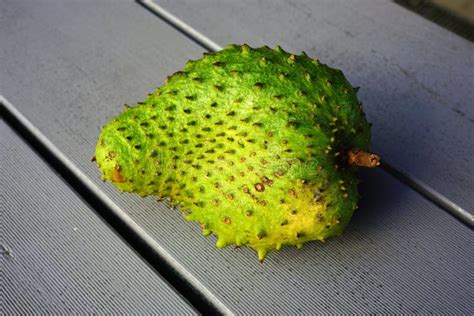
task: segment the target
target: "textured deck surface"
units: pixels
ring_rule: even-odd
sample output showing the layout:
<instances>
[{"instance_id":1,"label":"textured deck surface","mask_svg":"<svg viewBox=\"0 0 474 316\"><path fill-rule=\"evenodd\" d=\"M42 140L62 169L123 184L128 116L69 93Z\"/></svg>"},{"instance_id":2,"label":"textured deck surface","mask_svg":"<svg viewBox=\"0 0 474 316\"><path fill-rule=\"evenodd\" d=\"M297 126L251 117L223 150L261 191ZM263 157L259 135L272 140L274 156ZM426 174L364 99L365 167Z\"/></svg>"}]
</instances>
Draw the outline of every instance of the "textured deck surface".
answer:
<instances>
[{"instance_id":1,"label":"textured deck surface","mask_svg":"<svg viewBox=\"0 0 474 316\"><path fill-rule=\"evenodd\" d=\"M101 126L122 110L122 104L140 101L170 74L183 66L186 60L199 58L205 49L135 2L71 2L23 0L2 4L0 24L0 45L0 92L49 139L94 186L118 207L113 210L135 224L145 242L207 300L223 313L386 313L439 312L468 313L472 308L472 231L453 217L383 171L363 172L361 205L345 235L322 244L313 242L299 251L290 247L271 254L263 264L258 263L255 253L250 248L215 250L215 237L202 238L197 224L186 222L178 212L152 198L143 198L130 194L120 194L109 184L101 182L98 170L90 161ZM367 59L356 39L344 44L324 32L309 27L301 10L285 3L276 3L274 7L259 1L248 4L256 13L230 1L220 4L208 1L191 6L184 1L163 3L184 20L220 42L280 43L289 50L304 49L326 62L347 70L349 78L362 86L361 94L374 127L376 149L388 157L391 163L420 178L444 194L449 195L439 183L423 177L440 166L422 159L427 152L437 150L426 145L426 127L430 130L438 145L450 137L459 143L450 145L460 153L453 158L467 159L470 126L454 116L451 108L440 105L437 98L413 88L397 69L398 59L389 47L381 46L373 62ZM456 202L465 206L472 202L471 178L454 170L443 173L453 188L465 183ZM444 79L420 73L435 84L451 86L455 80L460 86L469 84L469 77L458 78L459 61L447 59L453 63L451 77ZM339 27L324 24L334 37L357 28L338 28L348 22L340 18L334 21ZM371 37L360 29L358 33L367 47L373 41L384 41L385 37L373 31ZM472 110L465 103L469 96L455 95L454 101L465 114ZM406 23L421 23L409 13L396 11L396 15ZM279 11L287 12L287 30L271 29L282 27L277 20ZM428 30L441 39L445 31L422 24L421 31ZM323 19L324 14L308 7L313 16L313 24ZM465 43L450 37L449 41L459 50L465 50ZM339 5L329 6L325 14L346 8L342 0ZM259 25L252 25L258 11L266 19ZM386 74L396 76L399 86L391 86ZM431 114L427 119L408 124L415 114L421 117ZM457 132L444 121L439 121L443 116L462 131ZM309 46L323 41L328 45L317 50ZM388 28L380 31L394 38L394 31ZM463 164L467 174L473 171L467 160ZM423 67L417 64L411 66L416 74ZM417 167L412 170L406 167L410 159ZM290 42L295 34L299 28L299 41ZM203 7L212 4L220 13ZM431 71L442 73L443 69L434 67ZM422 47L412 39L411 46ZM404 51L408 56L418 50ZM363 14L356 9L353 14Z\"/></svg>"},{"instance_id":2,"label":"textured deck surface","mask_svg":"<svg viewBox=\"0 0 474 316\"><path fill-rule=\"evenodd\" d=\"M53 172L40 157L17 136L4 122L0 119L0 172L2 176L0 209L1 213L1 239L0 243L2 275L1 285L2 305L2 313L8 314L41 313L143 313L152 313L158 311L165 313L195 314L194 310L172 289L113 232L76 193Z\"/></svg>"}]
</instances>

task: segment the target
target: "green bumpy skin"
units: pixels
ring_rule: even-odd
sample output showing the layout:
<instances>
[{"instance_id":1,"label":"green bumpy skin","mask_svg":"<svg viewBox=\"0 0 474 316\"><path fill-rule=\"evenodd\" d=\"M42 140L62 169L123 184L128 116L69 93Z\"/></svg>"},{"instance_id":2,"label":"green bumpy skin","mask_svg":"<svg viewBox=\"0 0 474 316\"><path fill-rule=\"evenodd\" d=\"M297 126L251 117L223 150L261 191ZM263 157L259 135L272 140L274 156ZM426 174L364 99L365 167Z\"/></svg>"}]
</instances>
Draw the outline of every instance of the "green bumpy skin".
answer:
<instances>
[{"instance_id":1,"label":"green bumpy skin","mask_svg":"<svg viewBox=\"0 0 474 316\"><path fill-rule=\"evenodd\" d=\"M135 192L142 196L153 195L169 199L172 205L177 205L187 220L200 222L204 236L213 233L218 237L217 248L232 244L251 247L257 251L259 259L263 260L268 252L286 245L294 245L299 248L306 242L316 240L324 241L328 237L341 234L356 208L358 198L356 170L346 164L346 151L352 148L368 149L370 138L370 127L358 102L355 89L350 85L340 70L333 69L307 56L290 54L279 48L252 48L245 45L230 45L218 52L205 54L200 60L188 62L183 70L171 75L164 84L135 107L129 107L103 127L96 149L96 160L105 180L110 181L122 191Z\"/></svg>"}]
</instances>

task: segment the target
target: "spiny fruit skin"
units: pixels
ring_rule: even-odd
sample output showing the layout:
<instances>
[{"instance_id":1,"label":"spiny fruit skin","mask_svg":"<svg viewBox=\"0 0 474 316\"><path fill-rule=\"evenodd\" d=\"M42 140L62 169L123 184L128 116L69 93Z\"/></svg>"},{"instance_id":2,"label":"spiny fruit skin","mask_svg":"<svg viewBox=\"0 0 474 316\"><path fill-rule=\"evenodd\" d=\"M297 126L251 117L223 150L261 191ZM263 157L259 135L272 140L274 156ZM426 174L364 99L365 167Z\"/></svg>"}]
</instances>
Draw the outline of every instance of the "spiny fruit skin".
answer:
<instances>
[{"instance_id":1,"label":"spiny fruit skin","mask_svg":"<svg viewBox=\"0 0 474 316\"><path fill-rule=\"evenodd\" d=\"M230 244L253 247L262 261L270 250L279 249L284 245L294 245L300 248L305 242L324 239L341 233L351 217L358 200L356 169L347 165L345 159L347 150L354 148L368 150L370 139L370 127L358 102L355 89L349 84L342 73L306 56L289 54L280 48L251 48L245 45L230 45L221 51L207 54L200 60L188 62L183 70L168 77L167 82L135 107L129 107L103 127L96 149L96 160L105 180L110 181L122 191L170 198L172 205L179 205L186 219L199 222L205 236L213 232L218 238L217 247L221 248Z\"/></svg>"}]
</instances>

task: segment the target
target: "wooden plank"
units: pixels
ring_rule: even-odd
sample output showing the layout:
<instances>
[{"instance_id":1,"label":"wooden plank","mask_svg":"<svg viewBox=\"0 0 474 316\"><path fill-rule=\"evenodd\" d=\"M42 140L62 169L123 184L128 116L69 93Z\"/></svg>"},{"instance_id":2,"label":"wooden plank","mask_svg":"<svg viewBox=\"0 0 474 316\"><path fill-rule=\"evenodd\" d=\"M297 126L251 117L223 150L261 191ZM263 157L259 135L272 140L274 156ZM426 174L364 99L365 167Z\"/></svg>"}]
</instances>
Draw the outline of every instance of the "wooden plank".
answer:
<instances>
[{"instance_id":1,"label":"wooden plank","mask_svg":"<svg viewBox=\"0 0 474 316\"><path fill-rule=\"evenodd\" d=\"M1 196L0 205L2 217L2 235L0 243L2 266L2 312L7 314L76 313L151 313L194 314L193 309L120 239L71 188L58 177L35 152L26 145L1 119L0 121L0 172L2 179L0 186Z\"/></svg>"},{"instance_id":2,"label":"wooden plank","mask_svg":"<svg viewBox=\"0 0 474 316\"><path fill-rule=\"evenodd\" d=\"M208 0L197 3L190 0L153 0L178 18L222 45L245 42L256 46L267 45L271 46L280 45L285 49L296 53L302 50L328 64L341 69L355 86L361 86L359 96L362 101L369 120L373 123L373 149L381 153L383 158L398 169L425 184L473 215L474 209L474 147L471 142L474 131L474 109L472 102L474 95L474 45L455 35L391 2L363 0L353 1L269 1L224 1Z\"/></svg>"},{"instance_id":3,"label":"wooden plank","mask_svg":"<svg viewBox=\"0 0 474 316\"><path fill-rule=\"evenodd\" d=\"M0 21L1 37L9 36L9 47L0 46L3 55L0 66L9 74L2 79L1 92L21 111L25 114L94 186L117 206L117 211L139 227L141 236L203 295L223 312L255 313L392 312L434 311L466 313L473 308L469 299L470 269L473 255L469 252L471 231L457 221L384 173L377 171L365 175L365 182L361 188L365 197L360 209L343 238L331 240L324 244L312 243L300 251L290 248L271 254L264 264L258 263L254 252L248 248L216 250L214 237L200 238L198 225L186 222L178 212L151 198L143 199L131 194L120 194L109 183L101 183L96 165L90 163L101 124L120 111L119 103L140 101L155 82L181 67L186 58L197 59L203 50L135 3L120 2L109 8L96 1L90 8L67 2L50 17L51 8L45 5L33 9L29 7L22 10L26 17L21 19L5 18ZM10 13L19 4L6 6ZM30 59L34 52L35 60Z\"/></svg>"}]
</instances>

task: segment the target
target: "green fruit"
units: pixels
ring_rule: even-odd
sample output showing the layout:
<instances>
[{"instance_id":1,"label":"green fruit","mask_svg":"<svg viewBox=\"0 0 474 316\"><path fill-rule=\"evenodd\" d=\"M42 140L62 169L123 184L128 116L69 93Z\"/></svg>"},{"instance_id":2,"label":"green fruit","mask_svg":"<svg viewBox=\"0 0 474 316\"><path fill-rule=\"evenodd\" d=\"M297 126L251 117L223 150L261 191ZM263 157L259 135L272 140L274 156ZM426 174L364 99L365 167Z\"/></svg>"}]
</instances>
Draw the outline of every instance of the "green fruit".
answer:
<instances>
[{"instance_id":1,"label":"green fruit","mask_svg":"<svg viewBox=\"0 0 474 316\"><path fill-rule=\"evenodd\" d=\"M167 82L135 107L130 107L103 127L96 150L96 160L105 180L111 181L122 191L170 198L172 205L178 205L187 219L201 223L204 235L213 233L218 237L217 248L231 244L253 247L258 253L259 259L263 260L269 251L285 245L301 246L308 241L325 239L340 234L349 221L356 206L358 198L355 168L347 163L348 151L354 148L369 150L370 127L365 118L353 88L342 73L306 56L289 54L278 47L274 49L263 47L255 49L245 45L230 45L221 51L207 54L200 60L188 62L183 70L168 77Z\"/></svg>"}]
</instances>

